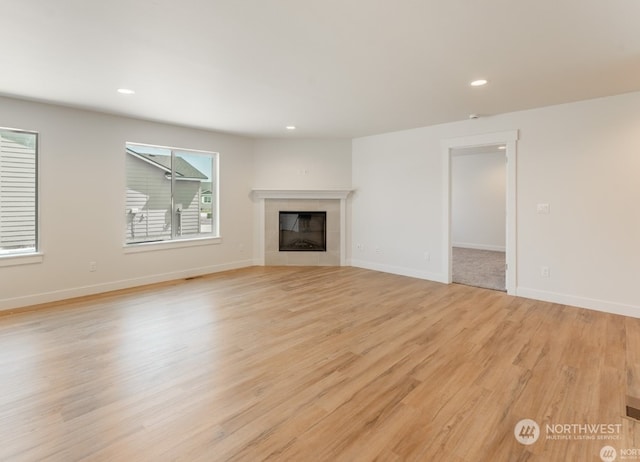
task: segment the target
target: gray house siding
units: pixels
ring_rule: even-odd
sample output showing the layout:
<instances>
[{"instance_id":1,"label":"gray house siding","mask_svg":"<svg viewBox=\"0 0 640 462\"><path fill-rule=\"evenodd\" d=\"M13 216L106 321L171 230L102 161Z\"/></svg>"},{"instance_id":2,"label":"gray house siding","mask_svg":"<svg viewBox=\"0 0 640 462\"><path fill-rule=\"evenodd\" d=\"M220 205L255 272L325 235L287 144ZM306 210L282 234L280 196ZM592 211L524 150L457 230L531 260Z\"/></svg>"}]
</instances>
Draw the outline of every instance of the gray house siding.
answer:
<instances>
[{"instance_id":1,"label":"gray house siding","mask_svg":"<svg viewBox=\"0 0 640 462\"><path fill-rule=\"evenodd\" d=\"M36 150L0 136L0 248L10 250L15 249L36 248Z\"/></svg>"},{"instance_id":2,"label":"gray house siding","mask_svg":"<svg viewBox=\"0 0 640 462\"><path fill-rule=\"evenodd\" d=\"M126 242L140 242L169 239L171 235L171 182L165 175L165 171L132 155L126 155L127 182L126 199L126 221L127 225ZM177 210L179 205L182 212L179 219L177 213L174 218L176 227L180 221L182 225L178 230L178 235L195 234L199 232L199 181L175 180L176 192L175 197Z\"/></svg>"},{"instance_id":3,"label":"gray house siding","mask_svg":"<svg viewBox=\"0 0 640 462\"><path fill-rule=\"evenodd\" d=\"M200 181L176 180L176 193L175 197L176 203L176 209L180 208L182 211L180 221L181 225L179 231L180 235L196 234L200 232L200 218L199 214L200 204Z\"/></svg>"}]
</instances>

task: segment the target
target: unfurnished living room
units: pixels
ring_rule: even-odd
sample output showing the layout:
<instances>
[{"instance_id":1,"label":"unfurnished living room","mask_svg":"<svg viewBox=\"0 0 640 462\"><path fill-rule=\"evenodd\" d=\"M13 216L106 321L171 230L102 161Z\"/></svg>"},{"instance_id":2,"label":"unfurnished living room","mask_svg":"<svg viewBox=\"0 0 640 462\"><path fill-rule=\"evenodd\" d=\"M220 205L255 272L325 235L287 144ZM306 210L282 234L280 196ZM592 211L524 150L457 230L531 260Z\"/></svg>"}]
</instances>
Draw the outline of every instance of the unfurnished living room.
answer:
<instances>
[{"instance_id":1,"label":"unfurnished living room","mask_svg":"<svg viewBox=\"0 0 640 462\"><path fill-rule=\"evenodd\" d=\"M543 462L640 460L640 66L639 1L633 0L569 2L375 1L210 0L2 1L0 109L0 461L350 461Z\"/></svg>"}]
</instances>

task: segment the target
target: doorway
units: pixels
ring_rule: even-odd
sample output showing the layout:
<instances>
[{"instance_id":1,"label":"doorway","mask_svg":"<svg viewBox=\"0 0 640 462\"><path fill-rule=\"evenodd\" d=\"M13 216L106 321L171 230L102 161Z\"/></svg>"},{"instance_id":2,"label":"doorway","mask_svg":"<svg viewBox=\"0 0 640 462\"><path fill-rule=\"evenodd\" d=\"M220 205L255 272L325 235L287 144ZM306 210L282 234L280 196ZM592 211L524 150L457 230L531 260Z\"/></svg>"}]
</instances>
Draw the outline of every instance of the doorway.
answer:
<instances>
[{"instance_id":1,"label":"doorway","mask_svg":"<svg viewBox=\"0 0 640 462\"><path fill-rule=\"evenodd\" d=\"M451 150L451 218L452 248L452 282L506 292L506 158L504 145L486 145L488 146L457 148Z\"/></svg>"},{"instance_id":2,"label":"doorway","mask_svg":"<svg viewBox=\"0 0 640 462\"><path fill-rule=\"evenodd\" d=\"M446 139L441 142L443 157L443 184L444 188L443 195L444 200L443 209L444 214L443 221L443 244L444 282L451 283L453 279L453 248L452 219L452 159L458 149L482 149L488 146L505 146L504 153L506 161L506 178L505 259L505 287L508 294L515 295L517 283L516 228L516 145L518 137L518 130L506 131L458 138Z\"/></svg>"}]
</instances>

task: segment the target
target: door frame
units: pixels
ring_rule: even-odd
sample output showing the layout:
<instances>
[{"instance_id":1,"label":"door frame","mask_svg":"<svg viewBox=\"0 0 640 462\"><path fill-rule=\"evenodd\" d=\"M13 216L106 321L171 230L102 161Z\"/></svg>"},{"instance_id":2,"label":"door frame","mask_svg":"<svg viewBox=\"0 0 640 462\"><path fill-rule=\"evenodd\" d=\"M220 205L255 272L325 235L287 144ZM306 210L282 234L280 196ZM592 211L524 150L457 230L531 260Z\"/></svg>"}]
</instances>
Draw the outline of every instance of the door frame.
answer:
<instances>
[{"instance_id":1,"label":"door frame","mask_svg":"<svg viewBox=\"0 0 640 462\"><path fill-rule=\"evenodd\" d=\"M444 242L442 253L445 283L450 284L452 280L452 225L451 221L452 161L453 149L478 147L492 145L506 145L505 154L507 164L506 171L506 240L505 244L506 250L506 289L508 294L516 296L517 282L517 257L516 252L517 248L516 215L517 193L517 151L518 129L499 132L445 139L441 143L444 169L443 173L443 189L444 205L443 230Z\"/></svg>"}]
</instances>

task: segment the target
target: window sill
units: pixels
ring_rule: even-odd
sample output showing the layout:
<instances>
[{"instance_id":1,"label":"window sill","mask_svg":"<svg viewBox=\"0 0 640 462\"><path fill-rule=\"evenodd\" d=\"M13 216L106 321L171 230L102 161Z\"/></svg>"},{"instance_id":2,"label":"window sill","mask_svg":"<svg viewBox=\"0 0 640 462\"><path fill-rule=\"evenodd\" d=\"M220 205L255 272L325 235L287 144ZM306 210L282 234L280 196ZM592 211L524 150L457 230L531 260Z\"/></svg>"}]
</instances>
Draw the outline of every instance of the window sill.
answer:
<instances>
[{"instance_id":1,"label":"window sill","mask_svg":"<svg viewBox=\"0 0 640 462\"><path fill-rule=\"evenodd\" d=\"M14 254L0 255L0 267L5 267L22 265L42 263L45 256L41 253L30 253L28 254Z\"/></svg>"},{"instance_id":2,"label":"window sill","mask_svg":"<svg viewBox=\"0 0 640 462\"><path fill-rule=\"evenodd\" d=\"M222 237L203 237L199 238L195 238L180 240L171 240L155 242L143 243L126 244L123 249L125 254L175 249L200 246L221 244L222 240Z\"/></svg>"}]
</instances>

